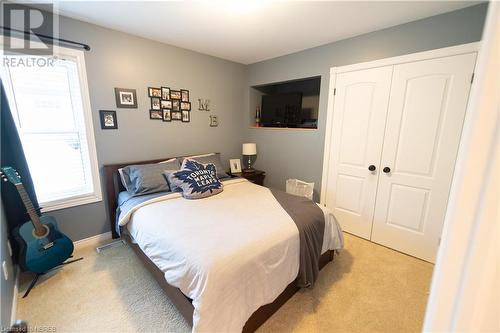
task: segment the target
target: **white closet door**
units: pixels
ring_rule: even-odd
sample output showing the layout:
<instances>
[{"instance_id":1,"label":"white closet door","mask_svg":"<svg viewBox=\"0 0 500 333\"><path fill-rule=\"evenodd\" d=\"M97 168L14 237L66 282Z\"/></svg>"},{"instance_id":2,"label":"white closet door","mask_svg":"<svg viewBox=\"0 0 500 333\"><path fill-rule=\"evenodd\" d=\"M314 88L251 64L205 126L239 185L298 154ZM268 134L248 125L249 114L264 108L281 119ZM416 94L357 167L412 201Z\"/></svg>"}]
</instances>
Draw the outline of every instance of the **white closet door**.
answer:
<instances>
[{"instance_id":1,"label":"white closet door","mask_svg":"<svg viewBox=\"0 0 500 333\"><path fill-rule=\"evenodd\" d=\"M373 241L434 263L442 228L467 104L476 55L472 53L404 64L394 66L389 107L388 111L372 235Z\"/></svg>"},{"instance_id":2,"label":"white closet door","mask_svg":"<svg viewBox=\"0 0 500 333\"><path fill-rule=\"evenodd\" d=\"M336 93L334 107L332 138L327 185L325 205L332 209L339 222L344 230L364 238L370 239L372 223L383 137L392 71L392 66L378 68L338 74L336 80ZM373 172L368 169L371 164L377 169Z\"/></svg>"}]
</instances>

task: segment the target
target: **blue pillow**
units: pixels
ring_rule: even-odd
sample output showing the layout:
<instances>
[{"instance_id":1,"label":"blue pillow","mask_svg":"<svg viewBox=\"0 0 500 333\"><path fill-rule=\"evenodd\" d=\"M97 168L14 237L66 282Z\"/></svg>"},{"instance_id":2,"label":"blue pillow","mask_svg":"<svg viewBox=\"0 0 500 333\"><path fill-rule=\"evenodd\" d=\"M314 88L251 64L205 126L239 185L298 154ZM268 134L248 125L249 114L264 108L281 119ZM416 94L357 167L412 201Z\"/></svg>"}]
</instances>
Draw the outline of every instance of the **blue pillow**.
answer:
<instances>
[{"instance_id":1,"label":"blue pillow","mask_svg":"<svg viewBox=\"0 0 500 333\"><path fill-rule=\"evenodd\" d=\"M164 174L172 189L182 189L183 197L187 199L199 199L211 196L222 192L223 188L222 184L217 176L217 170L214 164L203 164L191 159L185 159L182 164L180 171L172 172L165 172Z\"/></svg>"},{"instance_id":2,"label":"blue pillow","mask_svg":"<svg viewBox=\"0 0 500 333\"><path fill-rule=\"evenodd\" d=\"M154 164L131 165L122 168L120 174L123 184L129 193L135 196L140 195L153 193L170 190L168 185L163 176L163 172L166 170L173 170L171 169L179 170L179 165L176 159Z\"/></svg>"}]
</instances>

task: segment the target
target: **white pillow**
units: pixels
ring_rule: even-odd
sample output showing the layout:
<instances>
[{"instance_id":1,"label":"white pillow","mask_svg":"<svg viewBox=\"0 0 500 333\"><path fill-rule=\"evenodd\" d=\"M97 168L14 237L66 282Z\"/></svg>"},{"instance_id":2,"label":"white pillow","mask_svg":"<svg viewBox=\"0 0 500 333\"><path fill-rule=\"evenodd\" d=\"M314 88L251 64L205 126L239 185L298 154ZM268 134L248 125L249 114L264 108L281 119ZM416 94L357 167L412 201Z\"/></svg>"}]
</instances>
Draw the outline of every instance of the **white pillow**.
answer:
<instances>
[{"instance_id":1,"label":"white pillow","mask_svg":"<svg viewBox=\"0 0 500 333\"><path fill-rule=\"evenodd\" d=\"M209 156L216 155L216 153L209 153L207 154L197 155L182 157L183 158L192 158L205 157Z\"/></svg>"}]
</instances>

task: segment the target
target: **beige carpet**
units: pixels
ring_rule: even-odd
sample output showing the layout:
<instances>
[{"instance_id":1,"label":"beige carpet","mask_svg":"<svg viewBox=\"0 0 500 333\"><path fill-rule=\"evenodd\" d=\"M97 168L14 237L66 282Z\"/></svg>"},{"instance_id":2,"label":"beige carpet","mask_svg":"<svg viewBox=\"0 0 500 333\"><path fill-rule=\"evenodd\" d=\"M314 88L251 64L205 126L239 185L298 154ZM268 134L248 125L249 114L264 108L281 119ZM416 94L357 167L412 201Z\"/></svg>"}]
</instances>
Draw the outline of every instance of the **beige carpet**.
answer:
<instances>
[{"instance_id":1,"label":"beige carpet","mask_svg":"<svg viewBox=\"0 0 500 333\"><path fill-rule=\"evenodd\" d=\"M300 291L260 328L259 332L419 332L423 319L433 265L377 245L345 233L346 249L321 271L320 277L314 289ZM191 330L182 317L173 306L152 277L128 246L119 246L97 254L93 248L80 249L76 255L84 256L85 260L69 265L56 273L45 276L26 299L19 298L17 317L28 321L30 325L55 327L58 332L165 332L186 332ZM26 276L21 283L21 293L27 287Z\"/></svg>"}]
</instances>

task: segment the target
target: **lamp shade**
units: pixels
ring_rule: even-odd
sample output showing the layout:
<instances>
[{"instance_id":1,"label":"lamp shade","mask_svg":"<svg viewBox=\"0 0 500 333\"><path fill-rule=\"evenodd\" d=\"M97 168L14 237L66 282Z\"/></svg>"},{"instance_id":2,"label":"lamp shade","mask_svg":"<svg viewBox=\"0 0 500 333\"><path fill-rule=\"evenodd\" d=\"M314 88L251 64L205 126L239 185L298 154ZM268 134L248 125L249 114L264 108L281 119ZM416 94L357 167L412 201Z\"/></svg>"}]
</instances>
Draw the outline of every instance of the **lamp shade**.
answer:
<instances>
[{"instance_id":1,"label":"lamp shade","mask_svg":"<svg viewBox=\"0 0 500 333\"><path fill-rule=\"evenodd\" d=\"M255 155L257 154L256 145L255 143L244 143L242 147L242 155Z\"/></svg>"}]
</instances>

